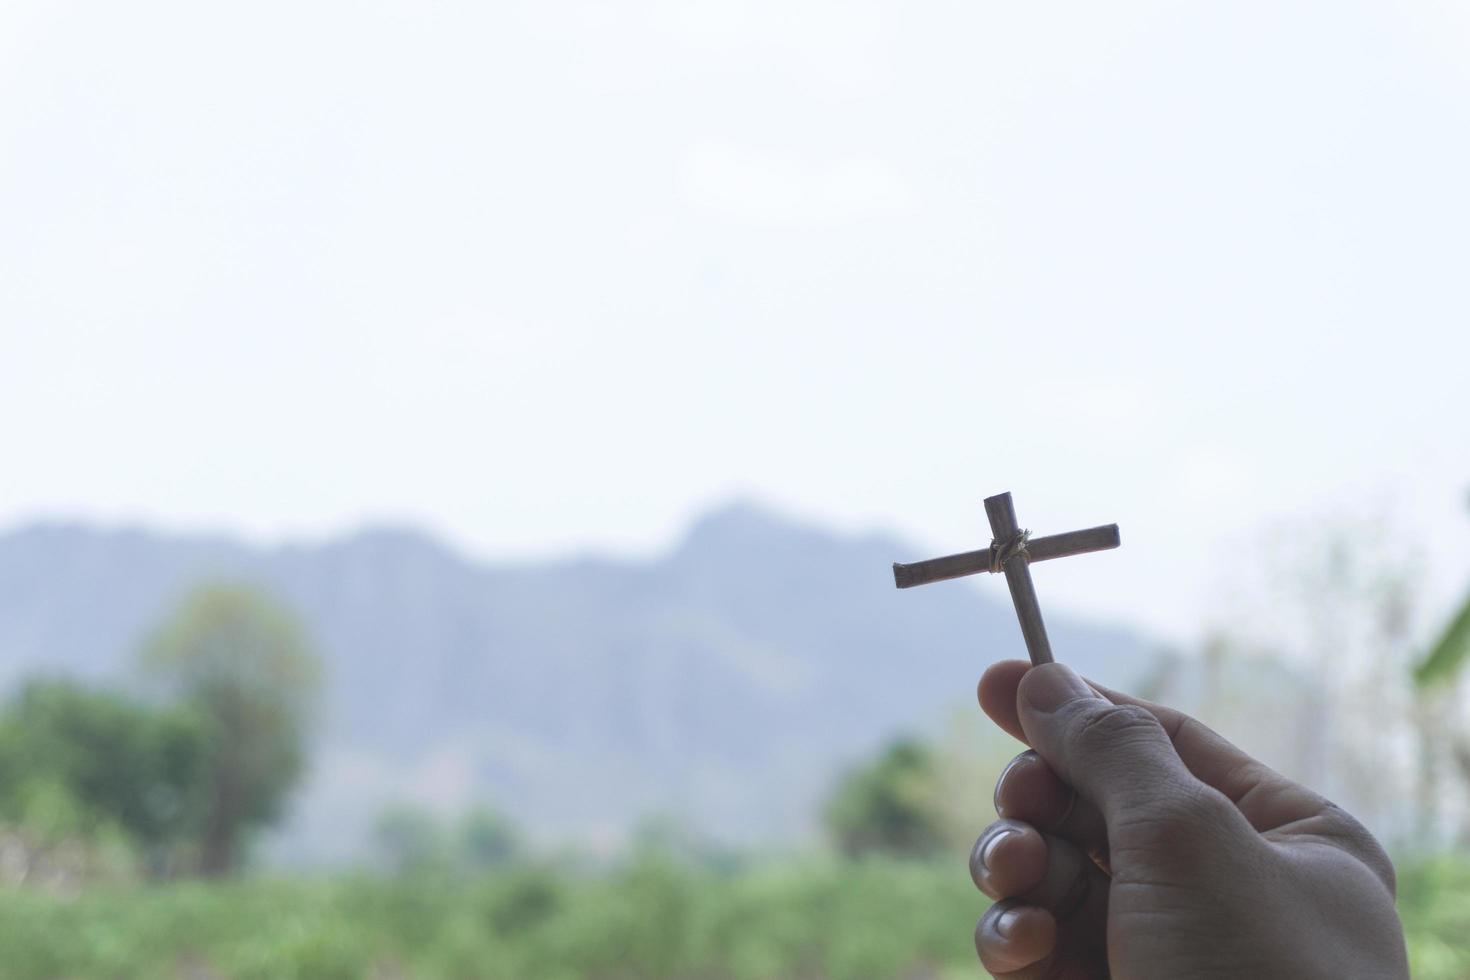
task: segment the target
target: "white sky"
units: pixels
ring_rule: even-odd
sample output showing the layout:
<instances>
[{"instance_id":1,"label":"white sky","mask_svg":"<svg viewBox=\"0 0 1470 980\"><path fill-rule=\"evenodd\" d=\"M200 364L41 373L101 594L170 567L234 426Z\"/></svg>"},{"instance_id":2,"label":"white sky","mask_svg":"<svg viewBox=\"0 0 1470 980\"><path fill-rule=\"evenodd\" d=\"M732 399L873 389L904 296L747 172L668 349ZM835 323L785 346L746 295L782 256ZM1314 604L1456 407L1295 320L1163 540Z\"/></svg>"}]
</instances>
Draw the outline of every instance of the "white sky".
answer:
<instances>
[{"instance_id":1,"label":"white sky","mask_svg":"<svg viewBox=\"0 0 1470 980\"><path fill-rule=\"evenodd\" d=\"M1470 578L1470 8L1459 2L1056 3L674 0L647 2L0 3L0 527L44 515L314 537L382 519L420 523L479 556L531 556L587 548L639 553L665 546L694 513L731 494L749 494L841 528L891 527L936 552L986 544L982 496L1013 489L1023 523L1042 533L1117 520L1124 549L1038 571L1044 602L1192 635L1224 581L1253 573L1238 545L1282 521L1385 510L1428 559L1430 596L1443 604Z\"/></svg>"}]
</instances>

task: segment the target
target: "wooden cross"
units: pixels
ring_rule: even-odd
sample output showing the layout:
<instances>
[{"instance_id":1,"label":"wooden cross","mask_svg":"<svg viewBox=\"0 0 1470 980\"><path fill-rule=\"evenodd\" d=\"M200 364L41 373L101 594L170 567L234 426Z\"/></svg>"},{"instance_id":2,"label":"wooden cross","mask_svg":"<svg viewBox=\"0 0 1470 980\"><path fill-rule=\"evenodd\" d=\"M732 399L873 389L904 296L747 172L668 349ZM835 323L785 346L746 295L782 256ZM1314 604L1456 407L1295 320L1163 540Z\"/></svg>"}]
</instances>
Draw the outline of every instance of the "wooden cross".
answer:
<instances>
[{"instance_id":1,"label":"wooden cross","mask_svg":"<svg viewBox=\"0 0 1470 980\"><path fill-rule=\"evenodd\" d=\"M895 584L900 589L982 572L1004 572L1031 661L1035 665L1054 662L1029 571L1029 563L1119 547L1120 541L1118 525L1112 524L1030 540L1028 531L1019 529L1010 493L1006 492L985 499L984 505L994 537L989 548L909 564L893 563Z\"/></svg>"}]
</instances>

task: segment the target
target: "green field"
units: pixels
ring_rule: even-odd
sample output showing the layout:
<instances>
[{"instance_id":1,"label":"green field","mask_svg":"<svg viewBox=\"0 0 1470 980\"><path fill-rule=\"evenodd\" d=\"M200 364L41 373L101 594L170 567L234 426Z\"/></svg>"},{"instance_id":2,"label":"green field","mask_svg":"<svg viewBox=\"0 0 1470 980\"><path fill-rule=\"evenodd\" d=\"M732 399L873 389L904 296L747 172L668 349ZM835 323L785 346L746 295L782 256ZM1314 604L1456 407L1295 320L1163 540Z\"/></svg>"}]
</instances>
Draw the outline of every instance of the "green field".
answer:
<instances>
[{"instance_id":1,"label":"green field","mask_svg":"<svg viewBox=\"0 0 1470 980\"><path fill-rule=\"evenodd\" d=\"M890 862L814 863L723 873L652 861L610 875L584 875L540 869L513 870L473 880L352 878L251 880L214 884L193 882L87 893L69 900L22 891L0 892L0 967L6 980L169 978L196 980L275 980L556 978L723 980L978 977L969 931L985 905L960 866ZM1426 980L1470 979L1470 859L1443 859L1410 866L1402 872L1401 905L1409 930L1416 977Z\"/></svg>"}]
</instances>

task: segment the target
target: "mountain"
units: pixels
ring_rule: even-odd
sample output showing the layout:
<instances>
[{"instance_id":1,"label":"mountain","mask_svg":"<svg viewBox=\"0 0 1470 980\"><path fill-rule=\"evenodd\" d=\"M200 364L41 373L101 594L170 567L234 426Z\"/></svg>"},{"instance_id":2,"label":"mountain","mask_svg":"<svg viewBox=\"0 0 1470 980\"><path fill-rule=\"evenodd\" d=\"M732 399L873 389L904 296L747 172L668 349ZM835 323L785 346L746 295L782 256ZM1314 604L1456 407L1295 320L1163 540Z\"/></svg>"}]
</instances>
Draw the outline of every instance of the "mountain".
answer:
<instances>
[{"instance_id":1,"label":"mountain","mask_svg":"<svg viewBox=\"0 0 1470 980\"><path fill-rule=\"evenodd\" d=\"M328 542L260 548L224 538L46 523L0 533L0 688L11 689L28 674L64 672L107 683L133 684L137 647L194 583L213 578L247 580L271 590L300 613L324 659L328 679L313 768L278 851L294 860L330 861L352 855L382 802L403 797L446 808L488 798L544 837L613 842L642 814L661 811L685 817L716 837L742 842L787 839L810 831L817 805L838 769L901 731L932 731L957 705L972 703L974 685L987 662L1024 653L1005 589L964 580L900 592L893 587L889 563L919 557L915 549L883 535L845 536L799 524L751 504L735 504L697 520L673 551L647 562L583 557L536 564L481 564L412 529L373 529ZM1135 633L1047 611L1052 642L1071 664L1104 681L1127 684L1153 661L1151 644Z\"/></svg>"}]
</instances>

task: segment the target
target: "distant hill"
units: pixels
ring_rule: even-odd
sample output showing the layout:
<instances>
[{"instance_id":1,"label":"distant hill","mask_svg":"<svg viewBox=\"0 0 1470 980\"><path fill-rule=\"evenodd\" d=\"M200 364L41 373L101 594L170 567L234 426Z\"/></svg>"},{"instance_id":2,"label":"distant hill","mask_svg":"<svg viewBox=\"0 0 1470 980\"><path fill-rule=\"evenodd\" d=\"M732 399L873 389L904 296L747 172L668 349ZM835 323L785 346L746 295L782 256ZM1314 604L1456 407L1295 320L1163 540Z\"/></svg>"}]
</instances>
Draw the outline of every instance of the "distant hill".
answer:
<instances>
[{"instance_id":1,"label":"distant hill","mask_svg":"<svg viewBox=\"0 0 1470 980\"><path fill-rule=\"evenodd\" d=\"M327 663L327 698L313 769L281 848L295 859L330 860L350 855L382 801L401 796L448 808L485 797L546 836L612 842L645 812L675 813L730 841L783 840L807 832L835 771L899 731L932 730L954 706L972 702L974 685L987 662L1024 653L1005 589L997 583L950 582L902 592L893 588L889 562L923 557L913 548L883 536L842 537L744 504L719 509L695 523L671 553L643 562L589 558L516 565L478 563L413 530L368 530L326 543L258 549L229 539L46 523L0 533L0 688L40 671L132 684L137 647L146 633L199 579L242 578L269 588L301 613ZM1067 617L1047 607L1052 644L1074 665L1106 681L1126 683L1152 662L1152 646L1136 633Z\"/></svg>"}]
</instances>

